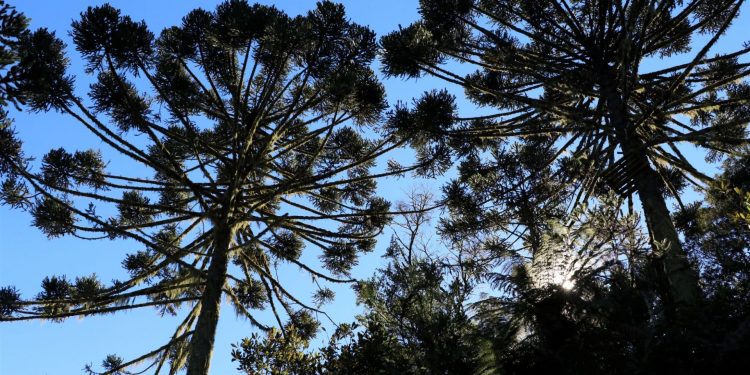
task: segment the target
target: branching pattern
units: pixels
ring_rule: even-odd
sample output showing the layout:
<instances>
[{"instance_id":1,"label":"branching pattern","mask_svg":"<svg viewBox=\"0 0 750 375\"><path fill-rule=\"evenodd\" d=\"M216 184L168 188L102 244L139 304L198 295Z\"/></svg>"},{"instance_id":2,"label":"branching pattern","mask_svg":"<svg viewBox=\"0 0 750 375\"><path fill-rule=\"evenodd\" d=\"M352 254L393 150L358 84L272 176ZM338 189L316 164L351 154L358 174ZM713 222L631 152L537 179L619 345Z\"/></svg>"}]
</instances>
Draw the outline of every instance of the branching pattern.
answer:
<instances>
[{"instance_id":1,"label":"branching pattern","mask_svg":"<svg viewBox=\"0 0 750 375\"><path fill-rule=\"evenodd\" d=\"M315 282L352 282L349 271L357 262L357 254L370 251L390 215L388 202L374 195L376 178L405 173L419 166L397 167L371 175L376 160L406 141L394 135L378 137L368 127L378 122L385 107L384 90L369 67L377 49L373 31L347 21L342 6L323 1L305 16L291 18L273 7L250 5L244 1L225 1L212 12L196 9L183 18L182 25L166 29L156 39L143 22L137 22L109 5L88 8L71 27L76 49L86 61L86 72L96 77L85 99L76 94L61 40L43 28L26 36L19 51L21 72L17 101L36 111L56 110L73 117L115 153L128 158L144 175L127 168L118 173L110 171L101 151L55 149L45 155L37 172L22 154L12 131L3 129L2 144L19 152L1 154L2 202L31 211L34 225L49 237L69 235L87 239L129 239L143 246L121 262L131 277L106 286L94 276L70 280L61 275L45 278L39 296L22 300L17 292L3 297L1 320L62 319L150 306L165 314L188 313L167 344L130 362L108 357L104 364L107 373L116 373L140 362L149 360L158 372L168 364L171 374L186 366L190 374L207 373L221 299L226 295L239 313L264 330L270 327L254 317L253 310L271 307L279 324L286 315L298 324L302 313L323 312L290 292L277 278L276 265L285 262L297 266ZM324 270L299 260L305 248L318 253ZM318 294L330 301L332 292L322 286Z\"/></svg>"},{"instance_id":2,"label":"branching pattern","mask_svg":"<svg viewBox=\"0 0 750 375\"><path fill-rule=\"evenodd\" d=\"M444 91L426 93L411 109L403 105L389 123L395 133L418 134L411 143L419 152L441 162L435 168L443 171L455 155L477 154L476 149L486 150L493 139L546 139L548 152L540 152L541 172L548 166L561 167L565 181L576 189L573 204L580 204L609 187L627 194L635 193L640 198L654 249L664 258L664 274L672 287L671 296L678 310L690 310L698 304L700 290L665 203L664 194L676 197L687 182L702 188L712 179L700 171L681 153L681 145L690 144L705 151L707 159L715 161L726 155L736 155L748 146L747 125L750 120L750 85L745 81L750 73L749 44L735 51L710 57L710 51L735 18L744 2L735 0L717 1L594 0L576 1L424 0L420 2L422 20L383 37L385 75L415 77L426 73L464 88L468 98L478 105L498 109L494 114L477 117L459 117L453 96ZM690 62L644 72L644 61L671 62L668 57L686 55ZM455 74L447 63L452 60L477 69L468 75ZM696 48L691 40L701 34L708 40Z\"/></svg>"}]
</instances>

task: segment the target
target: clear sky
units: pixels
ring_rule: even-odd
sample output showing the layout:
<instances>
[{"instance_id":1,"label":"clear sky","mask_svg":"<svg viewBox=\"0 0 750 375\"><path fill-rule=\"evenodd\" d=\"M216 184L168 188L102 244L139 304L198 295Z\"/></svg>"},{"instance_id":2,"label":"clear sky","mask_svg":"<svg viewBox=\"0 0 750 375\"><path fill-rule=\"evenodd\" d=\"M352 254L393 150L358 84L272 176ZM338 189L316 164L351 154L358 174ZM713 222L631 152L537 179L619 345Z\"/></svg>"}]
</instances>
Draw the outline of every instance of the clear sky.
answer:
<instances>
[{"instance_id":1,"label":"clear sky","mask_svg":"<svg viewBox=\"0 0 750 375\"><path fill-rule=\"evenodd\" d=\"M116 353L127 360L165 343L179 318L161 317L151 308L98 317L74 318L61 323L35 321L0 324L0 375L50 374L79 374L86 363L97 365L107 354ZM104 281L125 276L120 264L125 253L135 250L132 243L103 241L89 242L67 237L49 240L29 224L31 220L29 214L0 207L0 286L14 285L28 298L40 291L40 282L45 276L66 274L70 279L96 272ZM72 119L56 114L16 114L16 126L28 155L39 157L52 148L82 149L102 144ZM417 20L418 0L344 0L348 16L357 23L368 25L380 35ZM219 0L112 0L111 4L137 20L144 19L155 34L165 27L177 24L189 10L199 7L212 10ZM32 19L32 28L45 27L55 31L71 45L68 35L71 21L89 5L101 5L104 1L82 0L18 0L10 2ZM244 320L234 318L234 312L227 308L222 312L212 365L212 374L235 374L235 364L230 362L230 345L251 334L250 325ZM443 83L433 79L415 81L385 80L389 102L407 101L428 89L446 87ZM742 16L715 51L736 49L742 41L750 39L747 35L750 9L746 5ZM326 308L335 319L342 322L351 321L359 309L354 307L353 295L345 290L338 293L336 302ZM301 14L315 6L315 0L258 1L275 5L291 15ZM355 273L360 276L368 276L381 263L380 256L387 241L386 237L374 253L362 258ZM409 182L381 183L380 192L391 200L398 200L409 187ZM80 59L74 50L69 49L73 73L82 77ZM281 277L297 284L302 291L310 281L306 278L299 280L293 273ZM461 112L470 113L473 109L460 99ZM439 182L433 182L432 191L439 193ZM79 79L79 94L84 86Z\"/></svg>"}]
</instances>

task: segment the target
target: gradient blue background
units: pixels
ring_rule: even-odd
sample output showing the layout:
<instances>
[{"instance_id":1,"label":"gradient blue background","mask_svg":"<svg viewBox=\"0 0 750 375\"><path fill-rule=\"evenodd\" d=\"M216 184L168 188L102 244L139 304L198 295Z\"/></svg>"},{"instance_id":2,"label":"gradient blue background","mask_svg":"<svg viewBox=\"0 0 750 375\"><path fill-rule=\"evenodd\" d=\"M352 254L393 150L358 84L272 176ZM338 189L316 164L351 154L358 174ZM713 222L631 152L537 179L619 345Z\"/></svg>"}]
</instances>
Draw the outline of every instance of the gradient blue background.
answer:
<instances>
[{"instance_id":1,"label":"gradient blue background","mask_svg":"<svg viewBox=\"0 0 750 375\"><path fill-rule=\"evenodd\" d=\"M181 318L161 317L153 310L148 308L103 316L67 320L63 323L39 322L0 323L0 375L52 374L80 374L86 362L98 365L107 354L116 353L127 360L163 344ZM70 279L96 272L102 280L125 277L119 265L125 253L137 249L134 244L124 241L83 241L73 238L46 239L39 231L30 226L30 215L2 206L0 212L0 285L16 285L26 298L35 295L40 289L39 285L44 276L66 274ZM35 114L13 113L20 138L24 141L27 155L40 157L51 148L104 148L101 143L72 119L56 114ZM418 0L344 0L348 16L355 22L369 26L380 35L409 24L418 18ZM45 27L54 30L70 44L68 33L71 21L88 6L99 5L105 1L77 0L24 0L10 2L30 18L32 28ZM177 24L187 12L197 7L212 10L219 0L179 1L114 0L109 2L137 20L144 19L155 34L165 27ZM212 364L212 374L237 374L230 358L230 344L250 335L252 331L247 321L236 318L231 308L224 308L222 313ZM409 101L425 90L445 87L445 83L429 78L416 81L385 79L389 102ZM745 4L743 14L713 51L717 52L736 49L749 38L750 9ZM326 308L338 322L349 322L360 311L350 290L338 288L336 301ZM402 180L380 182L379 192L392 201L403 199L404 193L417 184L426 185L435 193L439 193L441 181L422 182L415 180ZM382 262L380 257L390 235L388 230L375 252L364 257L355 271L355 276L368 277ZM267 4L274 4L291 15L301 14L314 7L315 0L287 0L283 1L258 1ZM288 271L280 277L302 293L310 291L310 279ZM68 50L74 74L79 76L78 86L80 94L85 86L79 57L73 49ZM704 163L699 155L692 152L692 158L702 170L712 173L713 167ZM459 99L462 114L478 113L466 101ZM109 151L103 155L113 164L121 163ZM649 63L655 70L660 64L657 60ZM460 90L450 88L461 98ZM327 334L323 331L321 338L326 340Z\"/></svg>"}]
</instances>

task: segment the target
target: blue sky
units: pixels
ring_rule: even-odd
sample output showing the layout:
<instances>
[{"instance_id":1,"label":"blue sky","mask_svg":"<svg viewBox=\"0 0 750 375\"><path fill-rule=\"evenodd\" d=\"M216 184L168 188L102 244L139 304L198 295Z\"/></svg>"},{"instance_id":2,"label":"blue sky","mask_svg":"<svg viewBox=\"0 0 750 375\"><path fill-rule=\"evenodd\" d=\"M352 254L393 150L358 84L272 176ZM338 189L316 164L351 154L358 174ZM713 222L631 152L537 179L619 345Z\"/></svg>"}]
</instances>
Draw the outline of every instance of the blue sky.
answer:
<instances>
[{"instance_id":1,"label":"blue sky","mask_svg":"<svg viewBox=\"0 0 750 375\"><path fill-rule=\"evenodd\" d=\"M0 374L78 374L86 363L98 364L107 354L116 353L127 359L159 346L166 341L180 318L161 317L151 308L104 316L65 320L64 324L38 321L0 324ZM39 292L39 285L44 276L64 274L71 278L96 272L104 281L124 276L120 264L125 253L135 250L132 243L121 241L105 241L89 242L67 237L50 240L30 225L31 220L29 214L0 207L0 254L3 260L0 264L0 286L15 285L29 298ZM20 138L24 141L26 154L39 157L52 148L65 147L70 149L96 147L101 143L73 120L57 114L14 114ZM371 27L380 35L407 25L417 19L417 0L343 1L352 20ZM190 10L199 7L212 10L219 1L202 0L198 1L116 0L110 3L135 19L144 19L154 33L175 24ZM77 0L25 0L10 2L32 19L32 28L45 27L54 30L70 44L67 34L72 20L88 6L101 4L105 1ZM245 320L235 319L232 309L223 309L212 365L212 373L223 374L236 373L234 364L230 362L230 344L250 335L252 329ZM389 102L408 101L426 90L445 87L444 83L431 79L412 81L385 79ZM359 309L354 306L353 294L346 290L339 290L336 301L326 308L339 322L350 322ZM744 14L717 47L716 51L734 49L747 39L748 9L746 4ZM381 181L380 192L391 200L401 199L410 186L420 181ZM259 1L266 4L273 4L292 15L300 14L314 7L315 0L286 0L282 1ZM387 236L375 252L362 258L356 274L366 276L382 263L380 256L387 241ZM281 276L304 292L310 282L306 277L301 280L293 272ZM71 49L69 53L73 68L72 73L83 77L79 56ZM461 112L472 113L472 109L465 101L459 100ZM428 185L437 194L440 182L420 182ZM79 90L84 87L79 79Z\"/></svg>"}]
</instances>

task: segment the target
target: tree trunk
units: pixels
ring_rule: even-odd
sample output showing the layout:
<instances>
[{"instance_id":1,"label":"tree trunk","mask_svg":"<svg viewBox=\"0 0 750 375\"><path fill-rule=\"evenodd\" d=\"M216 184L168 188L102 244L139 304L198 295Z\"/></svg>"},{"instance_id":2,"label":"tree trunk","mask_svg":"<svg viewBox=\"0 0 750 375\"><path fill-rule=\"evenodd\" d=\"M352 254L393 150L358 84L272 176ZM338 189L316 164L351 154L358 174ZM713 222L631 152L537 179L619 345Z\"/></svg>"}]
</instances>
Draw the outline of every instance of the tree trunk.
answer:
<instances>
[{"instance_id":1,"label":"tree trunk","mask_svg":"<svg viewBox=\"0 0 750 375\"><path fill-rule=\"evenodd\" d=\"M221 304L222 290L227 277L228 257L228 251L232 243L232 230L226 224L216 226L215 230L211 260L208 270L206 284L201 300L201 309L190 344L190 351L187 369L187 375L207 375L209 371L210 361L213 349Z\"/></svg>"},{"instance_id":2,"label":"tree trunk","mask_svg":"<svg viewBox=\"0 0 750 375\"><path fill-rule=\"evenodd\" d=\"M698 275L691 267L673 223L660 188L662 183L657 174L649 164L644 150L637 151L632 149L624 152L625 156L645 165L645 169L637 176L635 183L649 231L652 247L661 258L664 274L669 287L671 301L674 305L678 317L684 315L698 306L701 294L698 283Z\"/></svg>"},{"instance_id":3,"label":"tree trunk","mask_svg":"<svg viewBox=\"0 0 750 375\"><path fill-rule=\"evenodd\" d=\"M661 258L663 267L662 271L668 285L670 302L674 305L675 313L678 319L689 319L693 314L699 305L702 294L699 287L697 274L690 265L687 255L682 247L678 234L674 226L661 189L663 183L657 173L649 163L646 147L636 133L629 122L625 106L614 86L604 87L609 115L610 125L614 127L617 140L620 145L625 159L630 163L637 163L644 168L634 177L636 190L641 201L644 214L648 228L652 247Z\"/></svg>"}]
</instances>

